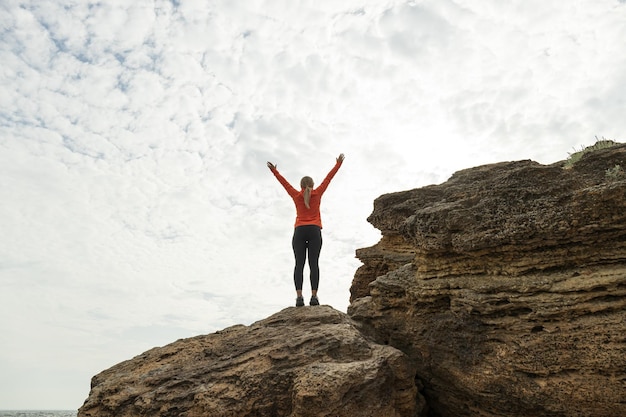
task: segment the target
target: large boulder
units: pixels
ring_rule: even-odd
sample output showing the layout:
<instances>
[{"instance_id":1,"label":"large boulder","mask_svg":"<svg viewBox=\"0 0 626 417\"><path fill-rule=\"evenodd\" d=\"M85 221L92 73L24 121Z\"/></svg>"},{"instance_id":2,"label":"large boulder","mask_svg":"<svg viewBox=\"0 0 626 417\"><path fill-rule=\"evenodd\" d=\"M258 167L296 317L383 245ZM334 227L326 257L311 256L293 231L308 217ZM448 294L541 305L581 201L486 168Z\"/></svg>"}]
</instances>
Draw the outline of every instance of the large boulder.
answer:
<instances>
[{"instance_id":1,"label":"large boulder","mask_svg":"<svg viewBox=\"0 0 626 417\"><path fill-rule=\"evenodd\" d=\"M369 221L383 233L379 244L356 252L364 264L355 275L349 315L361 324L361 329L380 343L398 347L411 358L425 387L425 396L434 413L440 416L626 416L626 175L626 146L622 145L587 153L570 168L563 162L545 166L531 161L506 162L457 171L446 183L378 197Z\"/></svg>"},{"instance_id":2,"label":"large boulder","mask_svg":"<svg viewBox=\"0 0 626 417\"><path fill-rule=\"evenodd\" d=\"M78 417L123 417L146 416L197 417L293 416L304 417L349 417L360 416L383 417L414 417L422 415L423 401L414 382L415 371L405 354L392 347L372 343L357 330L348 316L327 306L289 308L249 326L238 325L212 334L180 340L166 346L152 349L128 361L119 364L93 377L90 395L79 411Z\"/></svg>"}]
</instances>

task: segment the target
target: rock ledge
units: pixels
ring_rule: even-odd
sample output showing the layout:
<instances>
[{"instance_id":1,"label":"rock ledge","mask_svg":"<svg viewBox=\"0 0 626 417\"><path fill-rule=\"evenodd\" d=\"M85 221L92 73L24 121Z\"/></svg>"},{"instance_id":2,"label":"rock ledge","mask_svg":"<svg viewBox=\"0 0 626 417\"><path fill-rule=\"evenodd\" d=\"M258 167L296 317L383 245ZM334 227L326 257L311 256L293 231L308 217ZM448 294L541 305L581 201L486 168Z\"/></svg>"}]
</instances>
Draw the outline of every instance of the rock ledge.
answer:
<instances>
[{"instance_id":1,"label":"rock ledge","mask_svg":"<svg viewBox=\"0 0 626 417\"><path fill-rule=\"evenodd\" d=\"M129 417L133 416L220 417L269 416L336 417L370 416L375 417L417 417L423 405L414 380L415 372L406 355L393 347L378 345L364 338L347 315L326 306L287 309L249 326L235 326L212 334L183 339L163 347L155 348L105 371L93 378L90 395L78 413L78 417Z\"/></svg>"}]
</instances>

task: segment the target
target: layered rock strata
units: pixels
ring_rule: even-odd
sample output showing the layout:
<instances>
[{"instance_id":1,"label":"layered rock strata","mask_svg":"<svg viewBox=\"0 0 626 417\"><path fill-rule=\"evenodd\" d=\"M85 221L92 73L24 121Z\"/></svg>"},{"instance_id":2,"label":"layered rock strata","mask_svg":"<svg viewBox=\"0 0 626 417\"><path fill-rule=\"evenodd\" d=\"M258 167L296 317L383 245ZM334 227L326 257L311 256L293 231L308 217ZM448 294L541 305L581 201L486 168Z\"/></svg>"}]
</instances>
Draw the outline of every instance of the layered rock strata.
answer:
<instances>
[{"instance_id":1,"label":"layered rock strata","mask_svg":"<svg viewBox=\"0 0 626 417\"><path fill-rule=\"evenodd\" d=\"M411 358L424 385L427 400L437 416L626 416L626 180L622 167L626 168L626 146L622 145L586 154L568 170L562 162L547 166L530 161L507 162L458 171L444 184L380 196L368 220L383 233L381 243L356 253L364 264L355 277L349 314L361 324L361 329L381 343L397 347Z\"/></svg>"},{"instance_id":2,"label":"layered rock strata","mask_svg":"<svg viewBox=\"0 0 626 417\"><path fill-rule=\"evenodd\" d=\"M423 415L424 402L417 390L414 379L415 371L407 357L397 349L372 343L357 330L349 316L326 306L287 309L249 326L235 326L213 334L180 340L164 347L155 348L94 376L89 397L79 411L78 417L130 417L138 416L205 417L285 416L312 417L349 417L360 416L383 417L414 417Z\"/></svg>"}]
</instances>

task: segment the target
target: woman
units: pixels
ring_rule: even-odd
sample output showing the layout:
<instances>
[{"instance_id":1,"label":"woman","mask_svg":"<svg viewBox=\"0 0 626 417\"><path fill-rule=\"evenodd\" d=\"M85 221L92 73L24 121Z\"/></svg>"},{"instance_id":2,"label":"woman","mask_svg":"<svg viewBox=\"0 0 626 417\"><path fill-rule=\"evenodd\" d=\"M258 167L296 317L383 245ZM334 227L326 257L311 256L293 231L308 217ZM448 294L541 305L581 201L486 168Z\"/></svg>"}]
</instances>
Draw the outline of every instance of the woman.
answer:
<instances>
[{"instance_id":1,"label":"woman","mask_svg":"<svg viewBox=\"0 0 626 417\"><path fill-rule=\"evenodd\" d=\"M312 294L310 301L311 306L319 305L317 294L319 282L319 266L318 262L322 244L320 206L321 198L330 182L341 166L345 156L341 153L336 159L336 163L318 188L314 188L313 178L306 176L302 178L300 183L301 191L297 190L279 173L275 164L267 162L268 167L294 201L296 209L295 227L292 242L295 260L294 275L294 282L297 294L296 303L297 308L305 305L302 294L304 266L308 251L308 259L310 270L310 278Z\"/></svg>"}]
</instances>

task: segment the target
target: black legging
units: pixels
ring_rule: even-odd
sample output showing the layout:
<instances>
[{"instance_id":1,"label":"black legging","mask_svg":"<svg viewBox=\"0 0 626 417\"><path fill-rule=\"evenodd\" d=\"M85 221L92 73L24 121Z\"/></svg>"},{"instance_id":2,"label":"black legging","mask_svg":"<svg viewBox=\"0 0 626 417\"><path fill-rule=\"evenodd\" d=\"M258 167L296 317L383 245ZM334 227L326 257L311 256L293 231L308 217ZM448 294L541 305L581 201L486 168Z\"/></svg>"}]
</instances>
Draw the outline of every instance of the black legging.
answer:
<instances>
[{"instance_id":1,"label":"black legging","mask_svg":"<svg viewBox=\"0 0 626 417\"><path fill-rule=\"evenodd\" d=\"M295 258L294 277L294 282L296 290L302 290L303 284L303 272L308 249L308 259L310 270L311 289L315 291L318 289L319 281L319 265L318 261L322 245L321 227L314 225L304 225L295 228L292 243Z\"/></svg>"}]
</instances>

